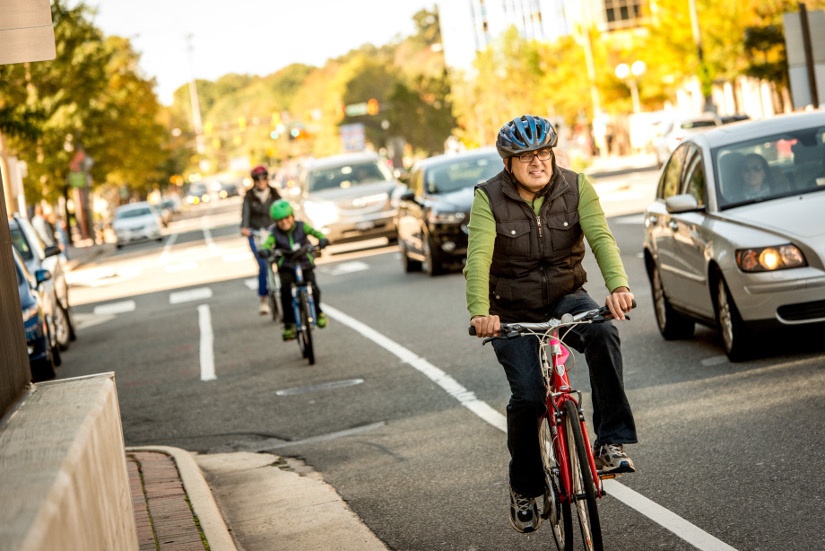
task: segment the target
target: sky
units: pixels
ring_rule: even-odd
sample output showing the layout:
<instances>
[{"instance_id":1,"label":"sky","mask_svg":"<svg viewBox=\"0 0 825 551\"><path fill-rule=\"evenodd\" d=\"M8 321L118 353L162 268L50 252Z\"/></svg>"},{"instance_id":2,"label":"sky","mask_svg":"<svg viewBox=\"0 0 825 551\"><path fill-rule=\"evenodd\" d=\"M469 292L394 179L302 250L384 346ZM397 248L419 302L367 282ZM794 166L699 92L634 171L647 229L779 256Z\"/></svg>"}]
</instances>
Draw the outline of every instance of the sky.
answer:
<instances>
[{"instance_id":1,"label":"sky","mask_svg":"<svg viewBox=\"0 0 825 551\"><path fill-rule=\"evenodd\" d=\"M268 75L293 63L301 63L321 67L328 59L338 57L364 44L385 45L395 38L411 35L414 31L413 15L422 9L433 9L437 0L83 0L86 5L97 10L93 22L104 34L128 37L141 57L140 65L144 77L157 79L156 91L162 104L171 105L174 90L190 81L192 77L213 81L228 73Z\"/></svg>"}]
</instances>

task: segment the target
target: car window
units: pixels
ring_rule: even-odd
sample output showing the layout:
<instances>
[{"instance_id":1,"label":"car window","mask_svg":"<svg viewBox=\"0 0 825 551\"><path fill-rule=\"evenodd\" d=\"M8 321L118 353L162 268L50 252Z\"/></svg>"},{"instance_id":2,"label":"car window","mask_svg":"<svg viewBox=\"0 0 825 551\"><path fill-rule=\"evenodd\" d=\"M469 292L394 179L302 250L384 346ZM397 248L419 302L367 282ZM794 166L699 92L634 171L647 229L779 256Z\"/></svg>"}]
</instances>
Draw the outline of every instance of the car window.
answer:
<instances>
[{"instance_id":1,"label":"car window","mask_svg":"<svg viewBox=\"0 0 825 551\"><path fill-rule=\"evenodd\" d=\"M116 212L115 217L119 219L136 218L148 215L151 215L153 211L147 207L145 208L137 208L120 211Z\"/></svg>"},{"instance_id":2,"label":"car window","mask_svg":"<svg viewBox=\"0 0 825 551\"><path fill-rule=\"evenodd\" d=\"M23 233L19 227L10 227L11 239L12 244L25 262L34 259L34 252L29 245L29 244Z\"/></svg>"},{"instance_id":3,"label":"car window","mask_svg":"<svg viewBox=\"0 0 825 551\"><path fill-rule=\"evenodd\" d=\"M699 207L704 207L706 203L705 199L706 191L706 181L704 165L703 165L701 152L695 147L688 145L685 148L685 158L686 174L684 187L682 193L690 194L695 198Z\"/></svg>"},{"instance_id":4,"label":"car window","mask_svg":"<svg viewBox=\"0 0 825 551\"><path fill-rule=\"evenodd\" d=\"M380 162L369 162L367 163L350 164L319 170L314 170L309 173L308 184L308 192L339 188L346 189L358 185L392 180L393 177L388 168Z\"/></svg>"},{"instance_id":5,"label":"car window","mask_svg":"<svg viewBox=\"0 0 825 551\"><path fill-rule=\"evenodd\" d=\"M825 127L811 127L720 147L713 151L712 155L717 184L716 189L717 199L721 209L730 208L754 202L770 200L789 195L825 191Z\"/></svg>"},{"instance_id":6,"label":"car window","mask_svg":"<svg viewBox=\"0 0 825 551\"><path fill-rule=\"evenodd\" d=\"M428 193L437 194L451 192L468 187L472 187L493 177L501 170L502 166L499 157L493 158L482 158L450 163L446 165L437 166L426 172L426 188Z\"/></svg>"},{"instance_id":7,"label":"car window","mask_svg":"<svg viewBox=\"0 0 825 551\"><path fill-rule=\"evenodd\" d=\"M686 148L683 146L676 149L668 161L661 178L657 195L661 199L665 199L681 192L680 180L684 163Z\"/></svg>"}]
</instances>

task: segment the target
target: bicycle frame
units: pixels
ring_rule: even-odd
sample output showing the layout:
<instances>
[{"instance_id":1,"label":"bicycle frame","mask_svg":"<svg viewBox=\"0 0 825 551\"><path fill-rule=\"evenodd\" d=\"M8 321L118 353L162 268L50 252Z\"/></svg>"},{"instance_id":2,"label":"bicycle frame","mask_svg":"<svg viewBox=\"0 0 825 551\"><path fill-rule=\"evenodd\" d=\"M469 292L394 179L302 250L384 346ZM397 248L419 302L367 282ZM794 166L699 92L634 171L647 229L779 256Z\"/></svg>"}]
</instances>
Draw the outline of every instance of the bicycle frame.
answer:
<instances>
[{"instance_id":1,"label":"bicycle frame","mask_svg":"<svg viewBox=\"0 0 825 551\"><path fill-rule=\"evenodd\" d=\"M575 499L572 490L571 470L568 460L569 456L568 452L569 446L566 433L561 431L563 402L570 401L574 403L579 414L579 422L583 438L588 451L588 461L598 498L605 495L592 452L585 420L581 410L581 392L571 388L566 367L570 352L560 339L558 333L559 329L555 326L540 341L540 356L546 387L547 416L551 427L556 455L555 459L559 466L561 486L559 499L565 503L572 503Z\"/></svg>"},{"instance_id":2,"label":"bicycle frame","mask_svg":"<svg viewBox=\"0 0 825 551\"><path fill-rule=\"evenodd\" d=\"M300 265L295 264L295 283L291 286L292 305L295 316L296 328L297 332L305 331L307 328L303 325L300 313L300 295L304 293L307 298L307 303L309 308L310 316L308 320L314 328L316 323L315 314L315 303L311 285L304 281L303 274L303 270Z\"/></svg>"}]
</instances>

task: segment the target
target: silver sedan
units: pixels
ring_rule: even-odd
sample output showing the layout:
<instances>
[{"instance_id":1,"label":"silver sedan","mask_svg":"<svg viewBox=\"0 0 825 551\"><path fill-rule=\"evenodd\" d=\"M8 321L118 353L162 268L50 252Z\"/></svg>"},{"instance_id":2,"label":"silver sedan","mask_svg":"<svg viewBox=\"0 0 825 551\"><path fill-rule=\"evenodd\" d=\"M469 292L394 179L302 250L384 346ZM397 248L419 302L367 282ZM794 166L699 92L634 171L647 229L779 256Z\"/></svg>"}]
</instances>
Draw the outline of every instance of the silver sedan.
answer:
<instances>
[{"instance_id":1,"label":"silver sedan","mask_svg":"<svg viewBox=\"0 0 825 551\"><path fill-rule=\"evenodd\" d=\"M757 354L757 335L778 327L825 325L825 110L779 116L765 120L736 123L688 137L672 154L662 170L655 200L646 210L644 254L659 330L667 340L692 337L696 322L720 329L724 350L732 362L746 359Z\"/></svg>"}]
</instances>

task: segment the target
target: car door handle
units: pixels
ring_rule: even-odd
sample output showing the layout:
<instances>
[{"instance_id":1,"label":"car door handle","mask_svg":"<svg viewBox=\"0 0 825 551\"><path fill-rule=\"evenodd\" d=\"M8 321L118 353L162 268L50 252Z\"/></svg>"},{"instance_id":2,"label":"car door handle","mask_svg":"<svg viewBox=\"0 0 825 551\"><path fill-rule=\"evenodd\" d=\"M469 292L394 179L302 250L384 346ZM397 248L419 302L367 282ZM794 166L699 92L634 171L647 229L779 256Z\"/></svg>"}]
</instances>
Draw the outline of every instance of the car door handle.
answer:
<instances>
[{"instance_id":1,"label":"car door handle","mask_svg":"<svg viewBox=\"0 0 825 551\"><path fill-rule=\"evenodd\" d=\"M677 232L679 228L678 224L674 221L670 221L668 224L668 226L673 232Z\"/></svg>"}]
</instances>

